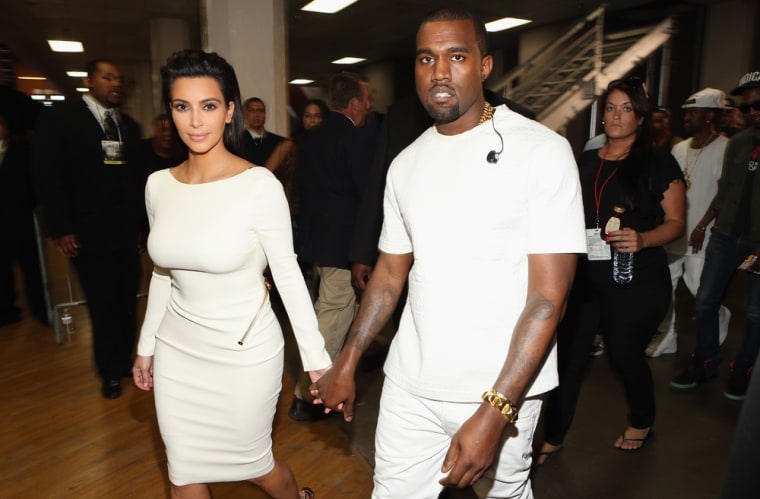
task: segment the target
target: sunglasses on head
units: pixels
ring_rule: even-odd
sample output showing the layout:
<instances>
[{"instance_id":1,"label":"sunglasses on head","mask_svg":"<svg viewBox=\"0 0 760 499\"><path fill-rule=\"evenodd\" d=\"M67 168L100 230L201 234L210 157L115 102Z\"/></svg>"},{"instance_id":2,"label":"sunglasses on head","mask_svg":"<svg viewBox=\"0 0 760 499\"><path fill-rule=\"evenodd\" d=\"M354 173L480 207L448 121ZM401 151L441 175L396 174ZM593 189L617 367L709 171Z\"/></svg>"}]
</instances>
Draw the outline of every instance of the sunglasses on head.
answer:
<instances>
[{"instance_id":1,"label":"sunglasses on head","mask_svg":"<svg viewBox=\"0 0 760 499\"><path fill-rule=\"evenodd\" d=\"M760 100L757 100L753 102L748 104L742 104L738 107L743 114L749 114L750 110L751 109L756 111L760 111Z\"/></svg>"}]
</instances>

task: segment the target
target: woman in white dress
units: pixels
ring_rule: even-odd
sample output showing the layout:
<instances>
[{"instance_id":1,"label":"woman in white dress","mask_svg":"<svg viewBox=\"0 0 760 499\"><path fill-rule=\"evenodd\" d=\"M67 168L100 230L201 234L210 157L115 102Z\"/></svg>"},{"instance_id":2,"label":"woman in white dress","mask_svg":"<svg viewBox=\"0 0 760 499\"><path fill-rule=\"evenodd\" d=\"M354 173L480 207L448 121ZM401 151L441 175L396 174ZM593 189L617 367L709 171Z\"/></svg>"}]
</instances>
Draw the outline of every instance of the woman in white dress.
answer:
<instances>
[{"instance_id":1,"label":"woman in white dress","mask_svg":"<svg viewBox=\"0 0 760 499\"><path fill-rule=\"evenodd\" d=\"M305 369L314 381L331 365L293 249L289 212L282 186L267 168L254 166L235 154L244 128L238 84L233 68L217 54L187 50L171 55L162 71L164 98L177 133L188 150L188 159L177 167L156 172L149 177L146 188L146 206L151 229L147 248L155 265L133 373L136 386L146 391L153 387L159 426L166 449L172 498L210 498L208 483L247 480L273 497L314 499L311 489L299 490L289 466L273 459L271 437L272 423L281 386L284 342L280 326L270 306L263 272L268 263L291 322Z\"/></svg>"}]
</instances>

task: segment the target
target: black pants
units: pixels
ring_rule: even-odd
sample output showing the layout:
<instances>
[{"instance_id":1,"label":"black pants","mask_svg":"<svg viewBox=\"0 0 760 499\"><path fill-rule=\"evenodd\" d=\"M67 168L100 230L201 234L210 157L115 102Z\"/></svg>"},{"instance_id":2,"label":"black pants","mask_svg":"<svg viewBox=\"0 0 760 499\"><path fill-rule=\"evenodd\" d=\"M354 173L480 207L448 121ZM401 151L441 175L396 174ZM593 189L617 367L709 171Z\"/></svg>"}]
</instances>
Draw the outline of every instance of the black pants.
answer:
<instances>
[{"instance_id":1,"label":"black pants","mask_svg":"<svg viewBox=\"0 0 760 499\"><path fill-rule=\"evenodd\" d=\"M136 337L136 300L139 272L139 262L136 249L127 249L100 251L83 251L72 261L76 269L87 301L91 319L92 327L94 359L99 376L104 380L117 379L129 375L132 363L131 357Z\"/></svg>"},{"instance_id":2,"label":"black pants","mask_svg":"<svg viewBox=\"0 0 760 499\"><path fill-rule=\"evenodd\" d=\"M12 318L18 315L17 300L12 266L14 262L18 263L23 279L23 285L29 310L41 322L47 323L47 309L44 297L40 263L38 256L36 242L33 238L28 240L5 240L0 245L0 318Z\"/></svg>"},{"instance_id":3,"label":"black pants","mask_svg":"<svg viewBox=\"0 0 760 499\"><path fill-rule=\"evenodd\" d=\"M630 426L643 429L652 426L655 418L654 389L652 375L643 353L664 316L671 301L671 284L664 252L661 265L634 270L634 279L629 285L619 285L612 282L610 262L593 262L579 266L576 284L571 294L566 315L558 329L558 359L559 385L548 397L545 416L545 441L553 445L561 445L572 421L582 380L590 358L590 351L594 335L598 332L602 334L607 352L613 367L620 377L629 408L628 419Z\"/></svg>"}]
</instances>

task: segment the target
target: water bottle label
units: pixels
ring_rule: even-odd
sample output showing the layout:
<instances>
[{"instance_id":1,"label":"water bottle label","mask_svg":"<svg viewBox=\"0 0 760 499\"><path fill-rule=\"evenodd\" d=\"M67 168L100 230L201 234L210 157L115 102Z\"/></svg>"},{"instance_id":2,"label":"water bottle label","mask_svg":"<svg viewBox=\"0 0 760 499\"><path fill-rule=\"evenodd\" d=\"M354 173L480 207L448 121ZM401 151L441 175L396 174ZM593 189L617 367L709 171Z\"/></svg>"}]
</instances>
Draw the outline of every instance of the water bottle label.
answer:
<instances>
[{"instance_id":1,"label":"water bottle label","mask_svg":"<svg viewBox=\"0 0 760 499\"><path fill-rule=\"evenodd\" d=\"M586 229L586 239L588 255L588 260L611 260L611 251L610 247L601 237L601 231L598 227L593 229Z\"/></svg>"}]
</instances>

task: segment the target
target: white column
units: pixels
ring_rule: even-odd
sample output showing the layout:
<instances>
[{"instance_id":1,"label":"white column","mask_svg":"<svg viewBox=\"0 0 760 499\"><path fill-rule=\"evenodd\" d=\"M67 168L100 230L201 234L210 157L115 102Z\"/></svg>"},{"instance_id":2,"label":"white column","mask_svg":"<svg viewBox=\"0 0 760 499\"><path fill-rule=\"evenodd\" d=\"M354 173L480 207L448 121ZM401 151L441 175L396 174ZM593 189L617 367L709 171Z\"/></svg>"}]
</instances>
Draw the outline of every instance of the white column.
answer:
<instances>
[{"instance_id":1,"label":"white column","mask_svg":"<svg viewBox=\"0 0 760 499\"><path fill-rule=\"evenodd\" d=\"M266 128L278 134L287 136L289 121L287 115L288 94L287 81L288 70L287 65L285 14L285 2L278 0L201 0L201 30L204 36L202 41L204 50L216 52L233 65L240 85L242 99L257 96L265 102L267 107L267 119Z\"/></svg>"}]
</instances>

